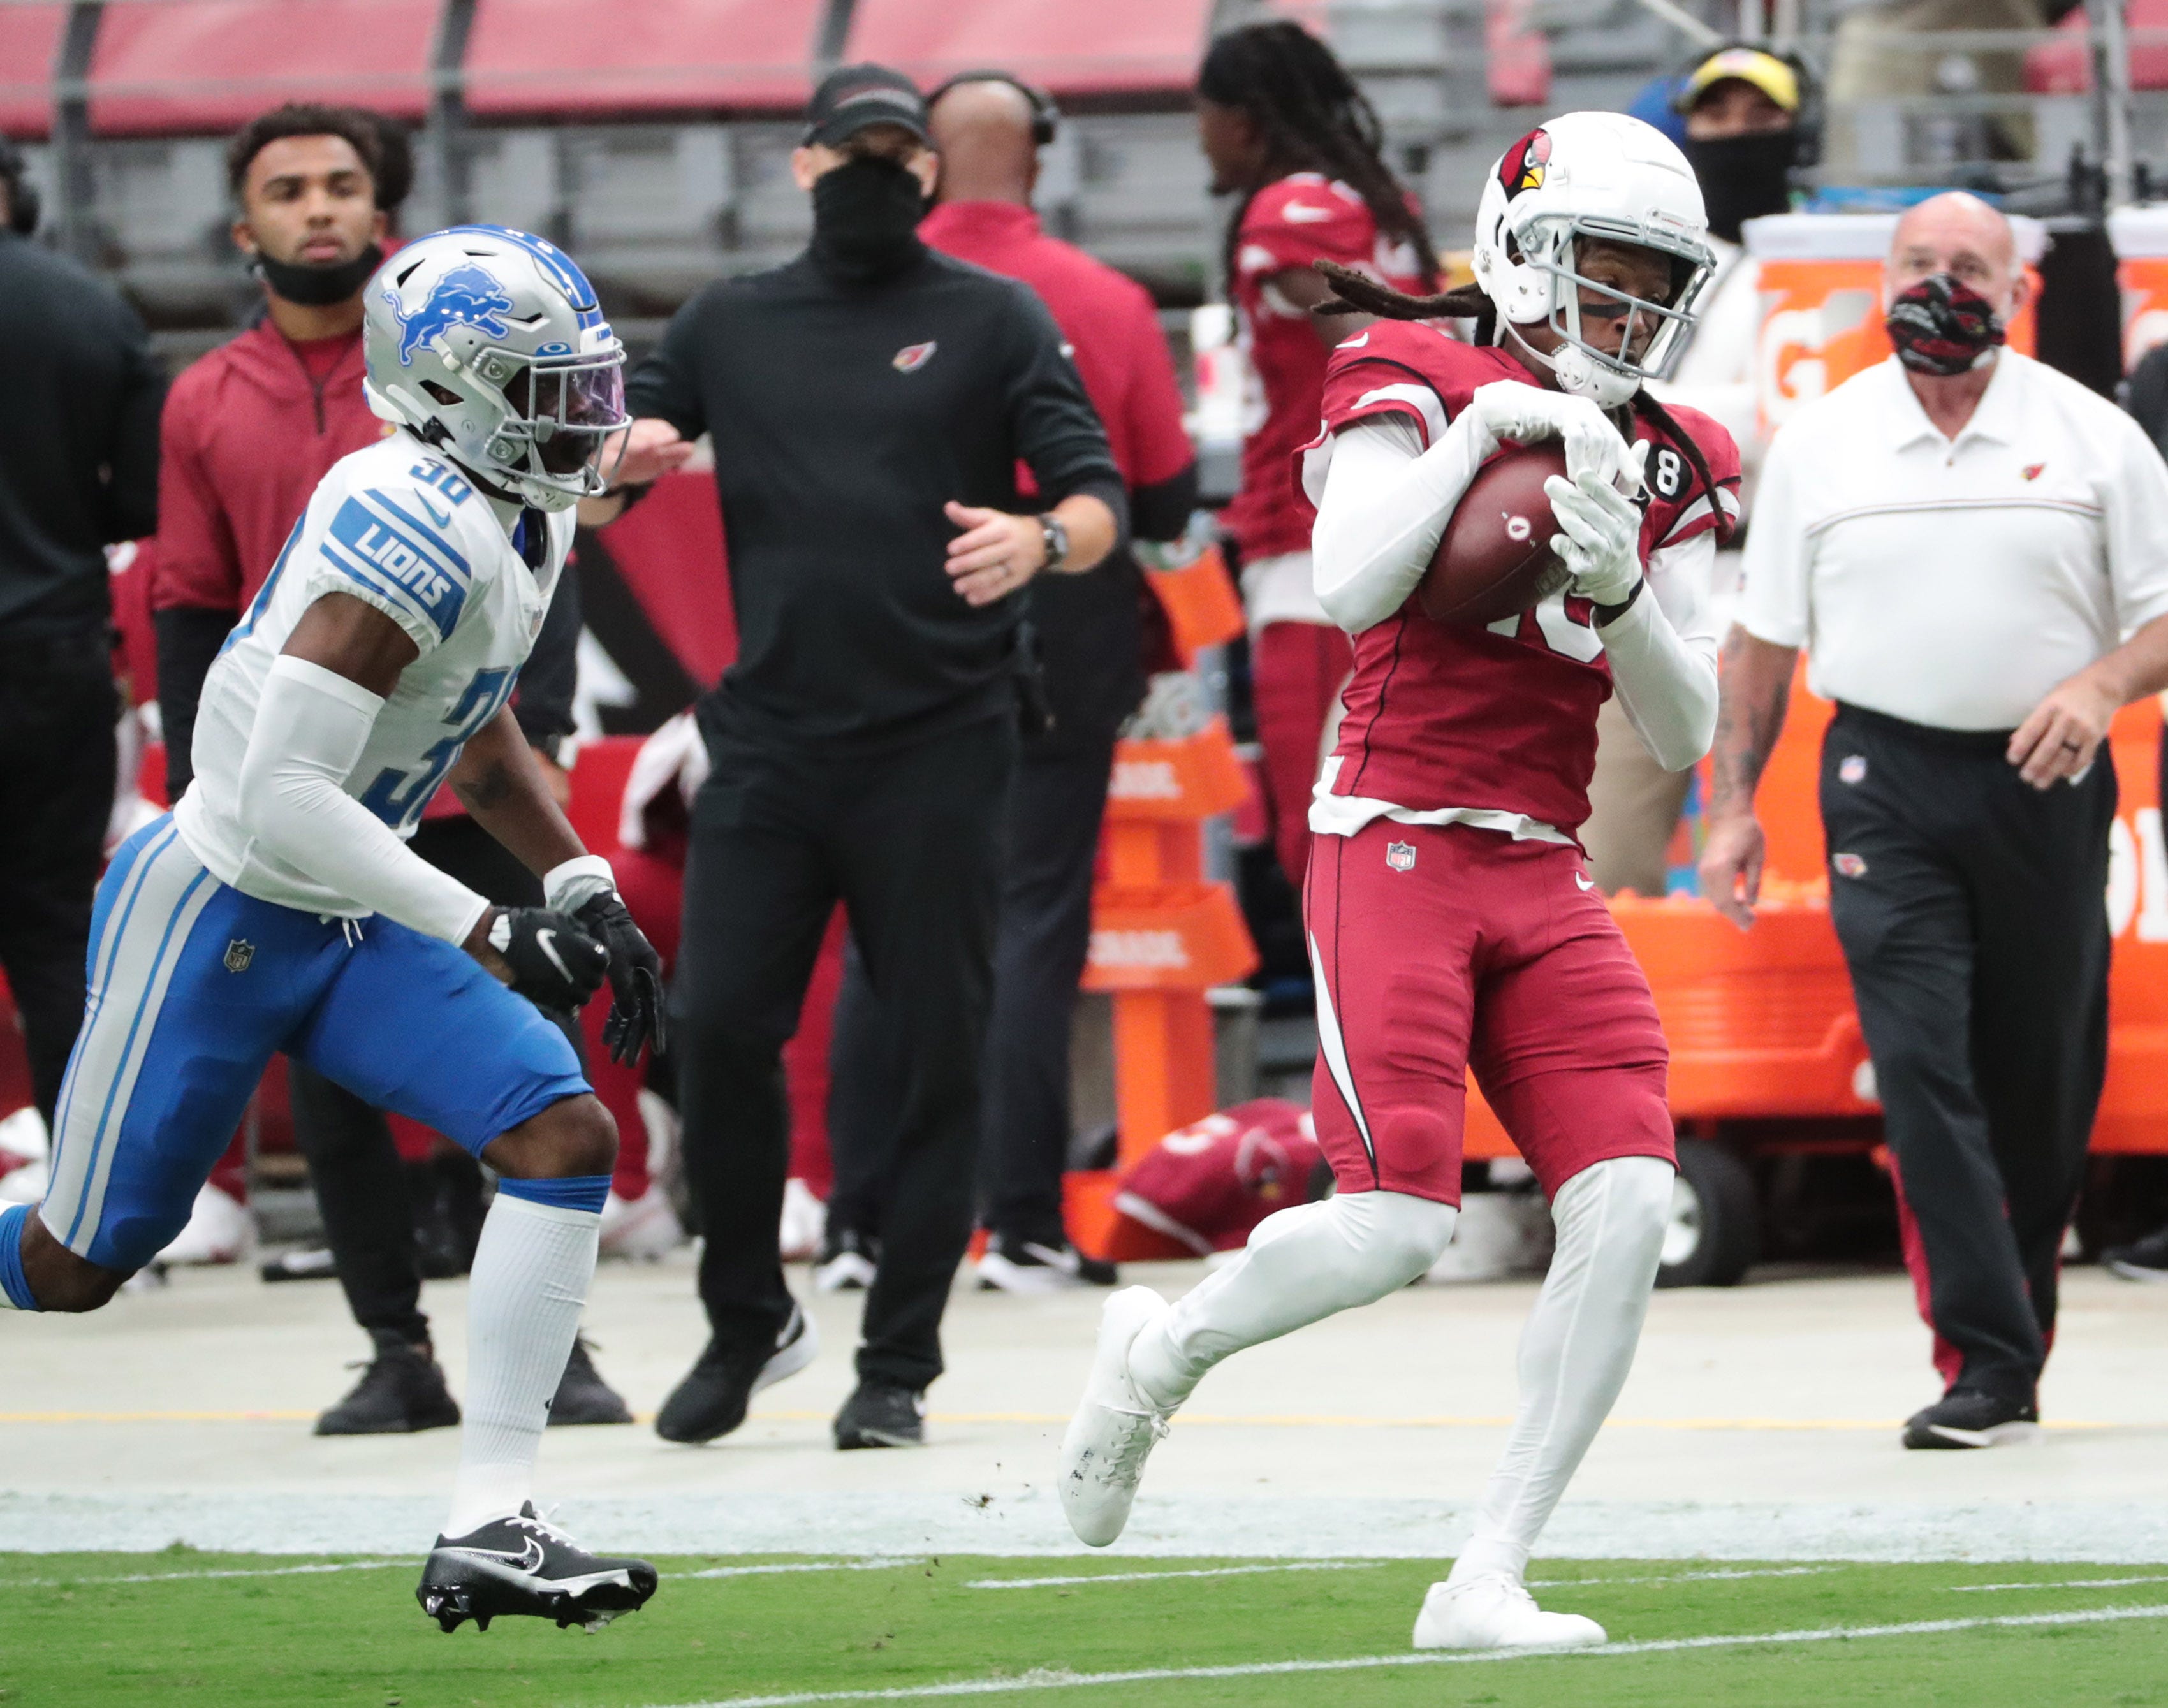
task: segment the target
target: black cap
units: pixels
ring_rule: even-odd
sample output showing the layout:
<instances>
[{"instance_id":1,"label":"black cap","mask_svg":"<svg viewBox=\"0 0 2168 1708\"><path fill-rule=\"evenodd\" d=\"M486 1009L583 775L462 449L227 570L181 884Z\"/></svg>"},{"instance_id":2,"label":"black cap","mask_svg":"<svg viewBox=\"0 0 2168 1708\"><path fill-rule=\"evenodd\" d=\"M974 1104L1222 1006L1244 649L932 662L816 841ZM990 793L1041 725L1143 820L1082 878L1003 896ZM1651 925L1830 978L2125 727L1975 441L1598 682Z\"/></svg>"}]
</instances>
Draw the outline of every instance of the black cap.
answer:
<instances>
[{"instance_id":1,"label":"black cap","mask_svg":"<svg viewBox=\"0 0 2168 1708\"><path fill-rule=\"evenodd\" d=\"M837 146L859 131L876 124L893 124L906 129L922 142L928 142L926 103L914 82L901 72L873 63L838 67L822 80L811 97L804 143Z\"/></svg>"}]
</instances>

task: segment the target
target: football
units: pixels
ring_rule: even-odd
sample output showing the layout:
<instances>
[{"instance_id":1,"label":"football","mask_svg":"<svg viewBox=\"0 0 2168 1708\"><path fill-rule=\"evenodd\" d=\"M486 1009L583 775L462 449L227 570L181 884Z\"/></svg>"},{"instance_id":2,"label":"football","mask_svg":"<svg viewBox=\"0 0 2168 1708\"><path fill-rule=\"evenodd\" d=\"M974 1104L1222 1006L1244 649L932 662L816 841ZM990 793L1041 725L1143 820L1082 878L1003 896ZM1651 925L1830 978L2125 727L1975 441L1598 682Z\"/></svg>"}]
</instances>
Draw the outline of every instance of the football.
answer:
<instances>
[{"instance_id":1,"label":"football","mask_svg":"<svg viewBox=\"0 0 2168 1708\"><path fill-rule=\"evenodd\" d=\"M1565 475L1564 449L1554 441L1532 446L1509 445L1481 466L1453 513L1414 597L1421 613L1437 621L1490 623L1531 608L1564 586L1568 573L1548 545L1558 530L1544 485L1547 477Z\"/></svg>"}]
</instances>

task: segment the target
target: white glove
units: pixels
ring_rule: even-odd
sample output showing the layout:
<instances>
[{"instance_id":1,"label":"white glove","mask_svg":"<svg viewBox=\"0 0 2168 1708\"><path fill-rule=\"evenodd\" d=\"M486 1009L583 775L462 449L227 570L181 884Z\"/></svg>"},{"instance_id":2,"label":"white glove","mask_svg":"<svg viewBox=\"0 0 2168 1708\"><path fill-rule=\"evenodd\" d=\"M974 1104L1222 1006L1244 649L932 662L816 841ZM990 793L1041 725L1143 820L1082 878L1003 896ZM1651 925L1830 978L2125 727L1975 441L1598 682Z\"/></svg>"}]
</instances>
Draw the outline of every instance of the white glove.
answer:
<instances>
[{"instance_id":1,"label":"white glove","mask_svg":"<svg viewBox=\"0 0 2168 1708\"><path fill-rule=\"evenodd\" d=\"M1639 507L1610 481L1586 473L1572 481L1553 475L1544 485L1562 533L1552 537L1549 546L1571 574L1573 591L1602 607L1625 604L1643 577L1639 547L1643 517ZM1643 454L1629 459L1629 471L1638 476L1647 446L1636 448Z\"/></svg>"},{"instance_id":2,"label":"white glove","mask_svg":"<svg viewBox=\"0 0 2168 1708\"><path fill-rule=\"evenodd\" d=\"M1563 440L1568 476L1577 481L1586 475L1613 484L1629 471L1632 454L1614 424L1591 400L1514 381L1496 381L1475 389L1468 411L1493 441L1511 440L1524 445L1554 438ZM1639 490L1637 469L1632 490Z\"/></svg>"}]
</instances>

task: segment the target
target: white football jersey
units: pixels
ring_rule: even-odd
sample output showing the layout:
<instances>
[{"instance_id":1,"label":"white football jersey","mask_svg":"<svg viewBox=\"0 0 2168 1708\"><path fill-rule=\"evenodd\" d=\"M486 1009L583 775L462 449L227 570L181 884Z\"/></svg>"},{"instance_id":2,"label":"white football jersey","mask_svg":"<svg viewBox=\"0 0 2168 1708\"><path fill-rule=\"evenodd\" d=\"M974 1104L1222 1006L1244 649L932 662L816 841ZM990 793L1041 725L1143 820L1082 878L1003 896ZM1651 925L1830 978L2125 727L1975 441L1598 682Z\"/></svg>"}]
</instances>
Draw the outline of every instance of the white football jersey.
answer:
<instances>
[{"instance_id":1,"label":"white football jersey","mask_svg":"<svg viewBox=\"0 0 2168 1708\"><path fill-rule=\"evenodd\" d=\"M448 460L403 431L343 459L324 476L251 607L227 639L204 683L193 740L194 779L173 812L178 834L211 874L247 895L322 915L364 916L369 910L259 847L238 809L240 775L265 677L306 609L328 592L355 597L391 616L420 650L382 707L345 790L402 836L410 836L465 743L506 705L541 627L576 528L575 512L527 511L513 531L546 524L548 537L539 568L530 568L507 528L518 512L475 489Z\"/></svg>"}]
</instances>

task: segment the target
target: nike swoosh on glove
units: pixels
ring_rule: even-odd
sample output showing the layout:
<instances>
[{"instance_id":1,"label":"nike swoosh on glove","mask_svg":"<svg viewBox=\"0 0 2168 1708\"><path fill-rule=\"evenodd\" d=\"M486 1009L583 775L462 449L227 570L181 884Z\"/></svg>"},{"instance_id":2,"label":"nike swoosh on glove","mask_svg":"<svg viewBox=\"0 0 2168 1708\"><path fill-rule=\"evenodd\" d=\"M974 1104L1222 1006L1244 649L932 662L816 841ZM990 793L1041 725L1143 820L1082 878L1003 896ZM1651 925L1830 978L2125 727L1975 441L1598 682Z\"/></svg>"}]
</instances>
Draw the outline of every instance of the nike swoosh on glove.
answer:
<instances>
[{"instance_id":1,"label":"nike swoosh on glove","mask_svg":"<svg viewBox=\"0 0 2168 1708\"><path fill-rule=\"evenodd\" d=\"M1552 475L1544 485L1561 533L1552 537L1549 546L1572 576L1572 591L1601 607L1625 604L1643 577L1639 542L1644 517L1640 507L1608 480L1586 473L1573 481Z\"/></svg>"},{"instance_id":2,"label":"nike swoosh on glove","mask_svg":"<svg viewBox=\"0 0 2168 1708\"><path fill-rule=\"evenodd\" d=\"M577 1013L598 989L609 967L610 952L571 915L545 908L519 908L500 911L490 926L487 940L514 973L510 989L542 1009Z\"/></svg>"},{"instance_id":3,"label":"nike swoosh on glove","mask_svg":"<svg viewBox=\"0 0 2168 1708\"><path fill-rule=\"evenodd\" d=\"M575 915L584 930L608 948L608 975L613 991L612 1008L603 1031L603 1041L613 1060L624 1064L636 1062L643 1046L651 1045L657 1055L667 1048L660 958L614 890L596 894L577 909Z\"/></svg>"}]
</instances>

